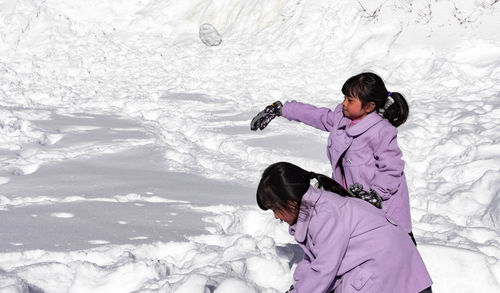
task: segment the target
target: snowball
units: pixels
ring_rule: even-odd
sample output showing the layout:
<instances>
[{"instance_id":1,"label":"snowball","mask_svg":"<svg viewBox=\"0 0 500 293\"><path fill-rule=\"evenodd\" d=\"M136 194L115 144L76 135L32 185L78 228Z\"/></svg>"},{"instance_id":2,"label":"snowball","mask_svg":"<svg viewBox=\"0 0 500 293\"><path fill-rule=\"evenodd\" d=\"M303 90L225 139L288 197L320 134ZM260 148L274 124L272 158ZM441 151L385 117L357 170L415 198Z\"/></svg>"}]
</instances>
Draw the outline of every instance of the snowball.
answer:
<instances>
[{"instance_id":1,"label":"snowball","mask_svg":"<svg viewBox=\"0 0 500 293\"><path fill-rule=\"evenodd\" d=\"M215 27L210 24L206 23L200 26L199 31L199 35L200 39L205 45L210 46L216 46L220 45L222 41L222 37L221 36L218 32Z\"/></svg>"},{"instance_id":2,"label":"snowball","mask_svg":"<svg viewBox=\"0 0 500 293\"><path fill-rule=\"evenodd\" d=\"M205 286L207 282L207 277L200 275L192 275L187 278L184 281L177 289L172 292L177 293L209 293L209 289Z\"/></svg>"},{"instance_id":3,"label":"snowball","mask_svg":"<svg viewBox=\"0 0 500 293\"><path fill-rule=\"evenodd\" d=\"M256 293L257 291L247 283L241 280L231 278L223 281L219 286L214 292L215 293L232 293L236 292L241 293Z\"/></svg>"},{"instance_id":4,"label":"snowball","mask_svg":"<svg viewBox=\"0 0 500 293\"><path fill-rule=\"evenodd\" d=\"M258 285L265 288L274 288L278 290L286 289L289 285L290 280L283 276L287 276L289 272L287 268L286 270L279 259L274 257L268 256L255 256L247 259L246 263L247 271L246 276Z\"/></svg>"}]
</instances>

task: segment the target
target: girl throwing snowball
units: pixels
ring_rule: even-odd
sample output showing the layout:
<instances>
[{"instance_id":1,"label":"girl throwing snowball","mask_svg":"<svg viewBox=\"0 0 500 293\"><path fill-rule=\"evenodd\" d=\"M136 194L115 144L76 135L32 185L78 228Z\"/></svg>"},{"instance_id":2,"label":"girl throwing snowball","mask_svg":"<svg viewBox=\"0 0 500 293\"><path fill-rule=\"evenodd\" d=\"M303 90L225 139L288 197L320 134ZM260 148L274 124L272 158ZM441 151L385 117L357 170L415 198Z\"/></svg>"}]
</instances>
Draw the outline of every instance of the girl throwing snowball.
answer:
<instances>
[{"instance_id":1,"label":"girl throwing snowball","mask_svg":"<svg viewBox=\"0 0 500 293\"><path fill-rule=\"evenodd\" d=\"M431 293L431 279L417 250L404 230L386 216L383 211L371 207L369 203L359 199L347 197L347 191L337 182L326 176L307 171L291 163L280 162L271 165L264 171L257 190L257 203L262 210L273 210L275 218L282 220L290 225L289 231L304 251L304 258L297 266L294 273L295 282L289 292L296 293L333 292L337 293L358 292ZM311 178L318 180L318 189L310 185Z\"/></svg>"},{"instance_id":2,"label":"girl throwing snowball","mask_svg":"<svg viewBox=\"0 0 500 293\"><path fill-rule=\"evenodd\" d=\"M328 141L327 154L333 169L332 178L347 188L356 188L353 184L358 183L373 196L382 200L382 208L390 218L394 219L414 240L412 233L408 191L404 171L404 163L402 159L402 153L397 144L397 127L405 122L408 116L408 104L402 95L396 92L388 92L381 78L373 73L367 72L350 77L343 86L344 101L333 110L326 108L318 108L314 106L294 101L287 102L283 105L278 101L267 107L254 118L251 123L251 130L264 129L272 119L279 115L291 120L298 121L330 133Z\"/></svg>"}]
</instances>

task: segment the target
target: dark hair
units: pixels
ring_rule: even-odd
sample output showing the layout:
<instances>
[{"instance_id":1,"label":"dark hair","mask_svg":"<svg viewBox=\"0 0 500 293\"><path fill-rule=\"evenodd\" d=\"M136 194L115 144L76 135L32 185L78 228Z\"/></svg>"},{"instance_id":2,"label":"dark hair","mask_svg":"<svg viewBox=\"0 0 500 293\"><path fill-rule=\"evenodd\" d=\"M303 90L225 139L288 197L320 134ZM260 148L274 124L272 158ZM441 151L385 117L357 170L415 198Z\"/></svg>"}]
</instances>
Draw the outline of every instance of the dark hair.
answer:
<instances>
[{"instance_id":1,"label":"dark hair","mask_svg":"<svg viewBox=\"0 0 500 293\"><path fill-rule=\"evenodd\" d=\"M280 210L289 208L289 202L299 203L295 206L298 211L303 196L307 191L310 186L310 180L314 178L318 181L318 187L337 194L341 196L349 196L348 192L338 183L329 177L311 172L305 170L293 164L286 162L279 162L271 165L264 170L262 177L258 186L256 196L258 205L262 210L275 209Z\"/></svg>"},{"instance_id":2,"label":"dark hair","mask_svg":"<svg viewBox=\"0 0 500 293\"><path fill-rule=\"evenodd\" d=\"M342 88L342 93L346 96L359 98L363 106L367 105L368 103L373 102L377 113L383 113L383 117L387 119L393 126L397 127L404 123L407 119L409 114L409 107L403 95L397 92L388 92L388 91L382 79L377 74L369 72L364 72L349 78L344 84ZM385 104L389 95L394 99L394 103L386 109L384 109Z\"/></svg>"}]
</instances>

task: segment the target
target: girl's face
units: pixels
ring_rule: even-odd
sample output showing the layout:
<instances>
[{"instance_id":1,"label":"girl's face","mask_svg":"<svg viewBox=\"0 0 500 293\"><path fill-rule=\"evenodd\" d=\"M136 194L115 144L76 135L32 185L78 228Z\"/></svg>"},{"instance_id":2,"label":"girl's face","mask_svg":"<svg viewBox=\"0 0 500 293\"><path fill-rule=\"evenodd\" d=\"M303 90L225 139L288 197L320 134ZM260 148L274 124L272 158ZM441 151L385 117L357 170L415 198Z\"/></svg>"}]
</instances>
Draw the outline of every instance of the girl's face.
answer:
<instances>
[{"instance_id":1,"label":"girl's face","mask_svg":"<svg viewBox=\"0 0 500 293\"><path fill-rule=\"evenodd\" d=\"M362 119L374 110L374 103L372 102L368 103L367 105L363 106L361 101L358 97L353 97L345 96L343 103L342 101L342 106L344 115L352 120L358 120Z\"/></svg>"},{"instance_id":2,"label":"girl's face","mask_svg":"<svg viewBox=\"0 0 500 293\"><path fill-rule=\"evenodd\" d=\"M298 214L298 212L296 208L296 204L290 202L289 206L291 206L287 209L273 209L274 215L275 218L285 222L291 225L295 224L297 220Z\"/></svg>"}]
</instances>

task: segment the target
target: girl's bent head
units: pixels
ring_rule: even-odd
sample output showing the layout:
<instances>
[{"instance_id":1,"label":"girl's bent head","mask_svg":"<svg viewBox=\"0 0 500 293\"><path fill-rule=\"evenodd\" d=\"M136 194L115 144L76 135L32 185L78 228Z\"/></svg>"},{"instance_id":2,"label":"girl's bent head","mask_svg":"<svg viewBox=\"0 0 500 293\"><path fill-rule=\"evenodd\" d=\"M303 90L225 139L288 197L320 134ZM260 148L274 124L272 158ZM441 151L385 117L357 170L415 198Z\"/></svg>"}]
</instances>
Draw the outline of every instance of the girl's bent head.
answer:
<instances>
[{"instance_id":1,"label":"girl's bent head","mask_svg":"<svg viewBox=\"0 0 500 293\"><path fill-rule=\"evenodd\" d=\"M257 203L262 210L289 210L292 205L297 210L299 209L302 197L307 191L310 185L310 173L307 171L297 166L287 162L279 162L271 165L265 169L257 189Z\"/></svg>"},{"instance_id":2,"label":"girl's bent head","mask_svg":"<svg viewBox=\"0 0 500 293\"><path fill-rule=\"evenodd\" d=\"M364 72L349 78L344 84L342 88L342 93L347 97L358 98L361 102L362 106L367 106L372 102L375 110L382 115L382 112L384 118L388 119L390 123L396 127L404 123L407 119L409 112L409 107L403 95L397 92L389 92L386 87L382 79L377 74L369 72ZM386 108L385 108L389 95L395 102Z\"/></svg>"},{"instance_id":3,"label":"girl's bent head","mask_svg":"<svg viewBox=\"0 0 500 293\"><path fill-rule=\"evenodd\" d=\"M307 171L293 164L286 162L279 162L271 165L265 169L257 189L256 199L259 207L263 210L272 209L276 217L292 225L299 214L300 207L304 195L308 190L310 186L310 180L315 178L318 182L318 187L337 194L341 196L349 196L347 191L339 184L330 177L312 172Z\"/></svg>"}]
</instances>

